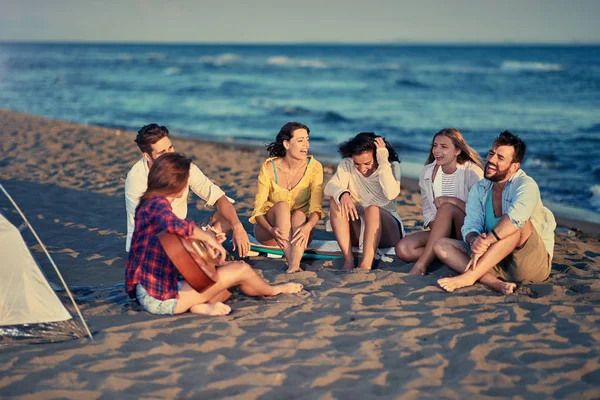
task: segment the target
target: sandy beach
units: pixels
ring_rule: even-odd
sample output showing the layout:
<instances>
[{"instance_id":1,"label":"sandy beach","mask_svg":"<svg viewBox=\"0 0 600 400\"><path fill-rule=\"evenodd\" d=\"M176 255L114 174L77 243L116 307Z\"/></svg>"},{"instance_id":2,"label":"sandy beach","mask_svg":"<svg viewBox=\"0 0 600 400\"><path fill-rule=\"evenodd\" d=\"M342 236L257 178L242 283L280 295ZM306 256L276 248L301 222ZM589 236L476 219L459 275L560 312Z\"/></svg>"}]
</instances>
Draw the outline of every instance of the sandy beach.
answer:
<instances>
[{"instance_id":1,"label":"sandy beach","mask_svg":"<svg viewBox=\"0 0 600 400\"><path fill-rule=\"evenodd\" d=\"M539 399L556 398L591 399L600 397L600 226L558 218L552 275L545 283L518 286L517 293L502 297L479 284L450 294L440 290L435 281L452 273L438 262L426 277L408 276L409 265L397 260L392 263L379 263L371 273L340 272L341 261L305 261L304 272L286 276L283 261L253 256L247 261L271 282L299 281L306 288L300 295L284 295L273 298L249 298L236 291L229 303L234 311L227 317L200 317L188 314L170 317L153 317L127 298L123 288L126 232L124 188L125 174L140 157L132 132L80 125L0 109L0 181L17 202L49 250L73 292L94 335L94 341L87 338L56 343L0 347L0 397L39 398L152 398L245 399L498 398ZM231 197L248 233L258 171L266 155L263 149L174 138L175 149L192 157L200 168ZM398 211L409 231L422 229L420 197L415 181L404 181ZM59 282L30 232L23 235L51 282ZM190 197L188 216L198 221L212 212L196 197ZM0 197L0 211L17 226L22 222L6 198ZM332 239L321 221L317 226L317 238ZM332 166L325 166L326 182L333 172ZM61 300L73 311L62 291Z\"/></svg>"}]
</instances>

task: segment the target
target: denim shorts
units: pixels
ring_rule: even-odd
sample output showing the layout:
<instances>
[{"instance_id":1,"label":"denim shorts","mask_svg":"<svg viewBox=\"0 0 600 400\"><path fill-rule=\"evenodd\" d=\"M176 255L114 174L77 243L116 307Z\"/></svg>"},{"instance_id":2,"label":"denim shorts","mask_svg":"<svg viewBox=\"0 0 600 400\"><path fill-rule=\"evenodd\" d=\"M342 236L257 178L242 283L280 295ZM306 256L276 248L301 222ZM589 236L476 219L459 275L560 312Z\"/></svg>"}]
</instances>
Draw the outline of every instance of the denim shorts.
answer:
<instances>
[{"instance_id":1,"label":"denim shorts","mask_svg":"<svg viewBox=\"0 0 600 400\"><path fill-rule=\"evenodd\" d=\"M177 299L159 300L149 295L143 286L137 283L136 288L136 297L138 301L144 310L152 314L163 315L173 315L177 304ZM178 293L182 289L183 281L179 281L177 287Z\"/></svg>"}]
</instances>

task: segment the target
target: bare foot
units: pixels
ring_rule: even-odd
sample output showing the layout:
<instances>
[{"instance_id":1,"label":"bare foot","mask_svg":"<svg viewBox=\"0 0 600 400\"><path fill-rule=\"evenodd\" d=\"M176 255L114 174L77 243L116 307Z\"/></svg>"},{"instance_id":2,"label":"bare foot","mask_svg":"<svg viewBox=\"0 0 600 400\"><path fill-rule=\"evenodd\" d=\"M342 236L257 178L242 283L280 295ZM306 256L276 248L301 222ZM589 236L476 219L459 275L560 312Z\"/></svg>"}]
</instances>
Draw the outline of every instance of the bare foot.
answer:
<instances>
[{"instance_id":1,"label":"bare foot","mask_svg":"<svg viewBox=\"0 0 600 400\"><path fill-rule=\"evenodd\" d=\"M421 275L426 275L426 267L420 267L416 263L408 273L411 275L418 275L423 276Z\"/></svg>"},{"instance_id":2,"label":"bare foot","mask_svg":"<svg viewBox=\"0 0 600 400\"><path fill-rule=\"evenodd\" d=\"M371 265L367 265L362 263L357 267L357 269L362 270L371 270L372 268L372 266Z\"/></svg>"},{"instance_id":3,"label":"bare foot","mask_svg":"<svg viewBox=\"0 0 600 400\"><path fill-rule=\"evenodd\" d=\"M354 258L346 260L345 258L344 264L342 268L342 270L352 270L354 267Z\"/></svg>"},{"instance_id":4,"label":"bare foot","mask_svg":"<svg viewBox=\"0 0 600 400\"><path fill-rule=\"evenodd\" d=\"M437 281L440 287L449 292L452 292L457 289L473 285L474 284L473 280L463 274L455 277L443 278Z\"/></svg>"},{"instance_id":5,"label":"bare foot","mask_svg":"<svg viewBox=\"0 0 600 400\"><path fill-rule=\"evenodd\" d=\"M273 286L274 290L274 294L272 295L276 295L284 293L298 293L303 290L303 285L298 283L290 283L292 282Z\"/></svg>"},{"instance_id":6,"label":"bare foot","mask_svg":"<svg viewBox=\"0 0 600 400\"><path fill-rule=\"evenodd\" d=\"M223 316L229 314L231 311L231 307L221 302L215 302L217 303L212 303L196 304L190 308L190 312L196 314L214 316Z\"/></svg>"},{"instance_id":7,"label":"bare foot","mask_svg":"<svg viewBox=\"0 0 600 400\"><path fill-rule=\"evenodd\" d=\"M514 293L514 292L516 288L516 284L511 282L507 282L499 281L489 286L491 289L503 295Z\"/></svg>"},{"instance_id":8,"label":"bare foot","mask_svg":"<svg viewBox=\"0 0 600 400\"><path fill-rule=\"evenodd\" d=\"M294 267L289 267L286 271L286 273L290 274L300 272L302 272L302 269L298 266Z\"/></svg>"}]
</instances>

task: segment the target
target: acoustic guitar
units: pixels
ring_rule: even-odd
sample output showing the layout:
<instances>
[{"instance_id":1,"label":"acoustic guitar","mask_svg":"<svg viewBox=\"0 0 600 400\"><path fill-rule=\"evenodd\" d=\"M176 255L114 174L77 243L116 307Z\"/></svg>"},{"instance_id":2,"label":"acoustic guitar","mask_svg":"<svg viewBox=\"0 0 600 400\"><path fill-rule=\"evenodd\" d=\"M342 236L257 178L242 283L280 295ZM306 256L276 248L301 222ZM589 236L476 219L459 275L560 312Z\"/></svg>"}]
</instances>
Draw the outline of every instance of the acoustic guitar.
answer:
<instances>
[{"instance_id":1,"label":"acoustic guitar","mask_svg":"<svg viewBox=\"0 0 600 400\"><path fill-rule=\"evenodd\" d=\"M197 292L201 293L218 281L218 274L216 266L219 262L218 257L212 254L213 253L202 241L187 239L176 234L163 231L157 235L160 242L167 255L172 262L183 277Z\"/></svg>"}]
</instances>

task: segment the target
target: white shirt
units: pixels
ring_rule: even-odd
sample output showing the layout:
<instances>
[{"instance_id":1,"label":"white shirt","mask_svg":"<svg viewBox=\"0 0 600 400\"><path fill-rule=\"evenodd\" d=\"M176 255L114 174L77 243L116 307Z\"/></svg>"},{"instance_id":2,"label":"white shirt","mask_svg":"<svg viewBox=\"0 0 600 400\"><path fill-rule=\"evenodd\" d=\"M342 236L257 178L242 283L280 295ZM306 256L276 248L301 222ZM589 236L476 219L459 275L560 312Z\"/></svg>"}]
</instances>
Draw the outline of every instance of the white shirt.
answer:
<instances>
[{"instance_id":1,"label":"white shirt","mask_svg":"<svg viewBox=\"0 0 600 400\"><path fill-rule=\"evenodd\" d=\"M446 174L441 167L439 167L434 179L433 184L433 193L435 197L440 197L444 196L453 197L458 197L457 189L457 185L458 167L454 172L450 174Z\"/></svg>"},{"instance_id":2,"label":"white shirt","mask_svg":"<svg viewBox=\"0 0 600 400\"><path fill-rule=\"evenodd\" d=\"M427 228L430 222L434 220L437 212L434 202L435 197L433 187L432 177L436 164L435 160L431 163L426 165L422 170L420 175L419 184L422 197L422 207L424 228ZM463 164L457 164L456 177L456 197L466 203L469 191L477 182L483 178L483 170L476 164L468 161Z\"/></svg>"},{"instance_id":3,"label":"white shirt","mask_svg":"<svg viewBox=\"0 0 600 400\"><path fill-rule=\"evenodd\" d=\"M385 210L389 213L399 222L403 238L405 234L401 219L397 212L397 204L395 200L400 193L401 181L401 174L400 163L395 161L390 163L388 159L389 155L387 148L377 148L376 153L378 167L370 176L365 177L354 167L352 158L343 158L339 164L336 172L327 184L324 190L324 195L333 198L338 205L341 194L348 191L357 204L357 210L362 221L359 242L359 247L362 249L365 224L362 217L365 208L373 205ZM331 231L330 219L326 223L326 230Z\"/></svg>"},{"instance_id":4,"label":"white shirt","mask_svg":"<svg viewBox=\"0 0 600 400\"><path fill-rule=\"evenodd\" d=\"M149 171L147 160L142 157L132 168L127 175L125 186L125 195L127 218L127 228L126 251L129 251L132 238L135 226L135 211L140 199L146 190ZM197 166L192 163L190 167L190 173L188 185L182 197L174 199L172 203L173 212L181 219L185 219L187 215L187 199L190 187L196 195L206 201L207 205L212 206L221 197L226 195L220 188L207 178Z\"/></svg>"}]
</instances>

